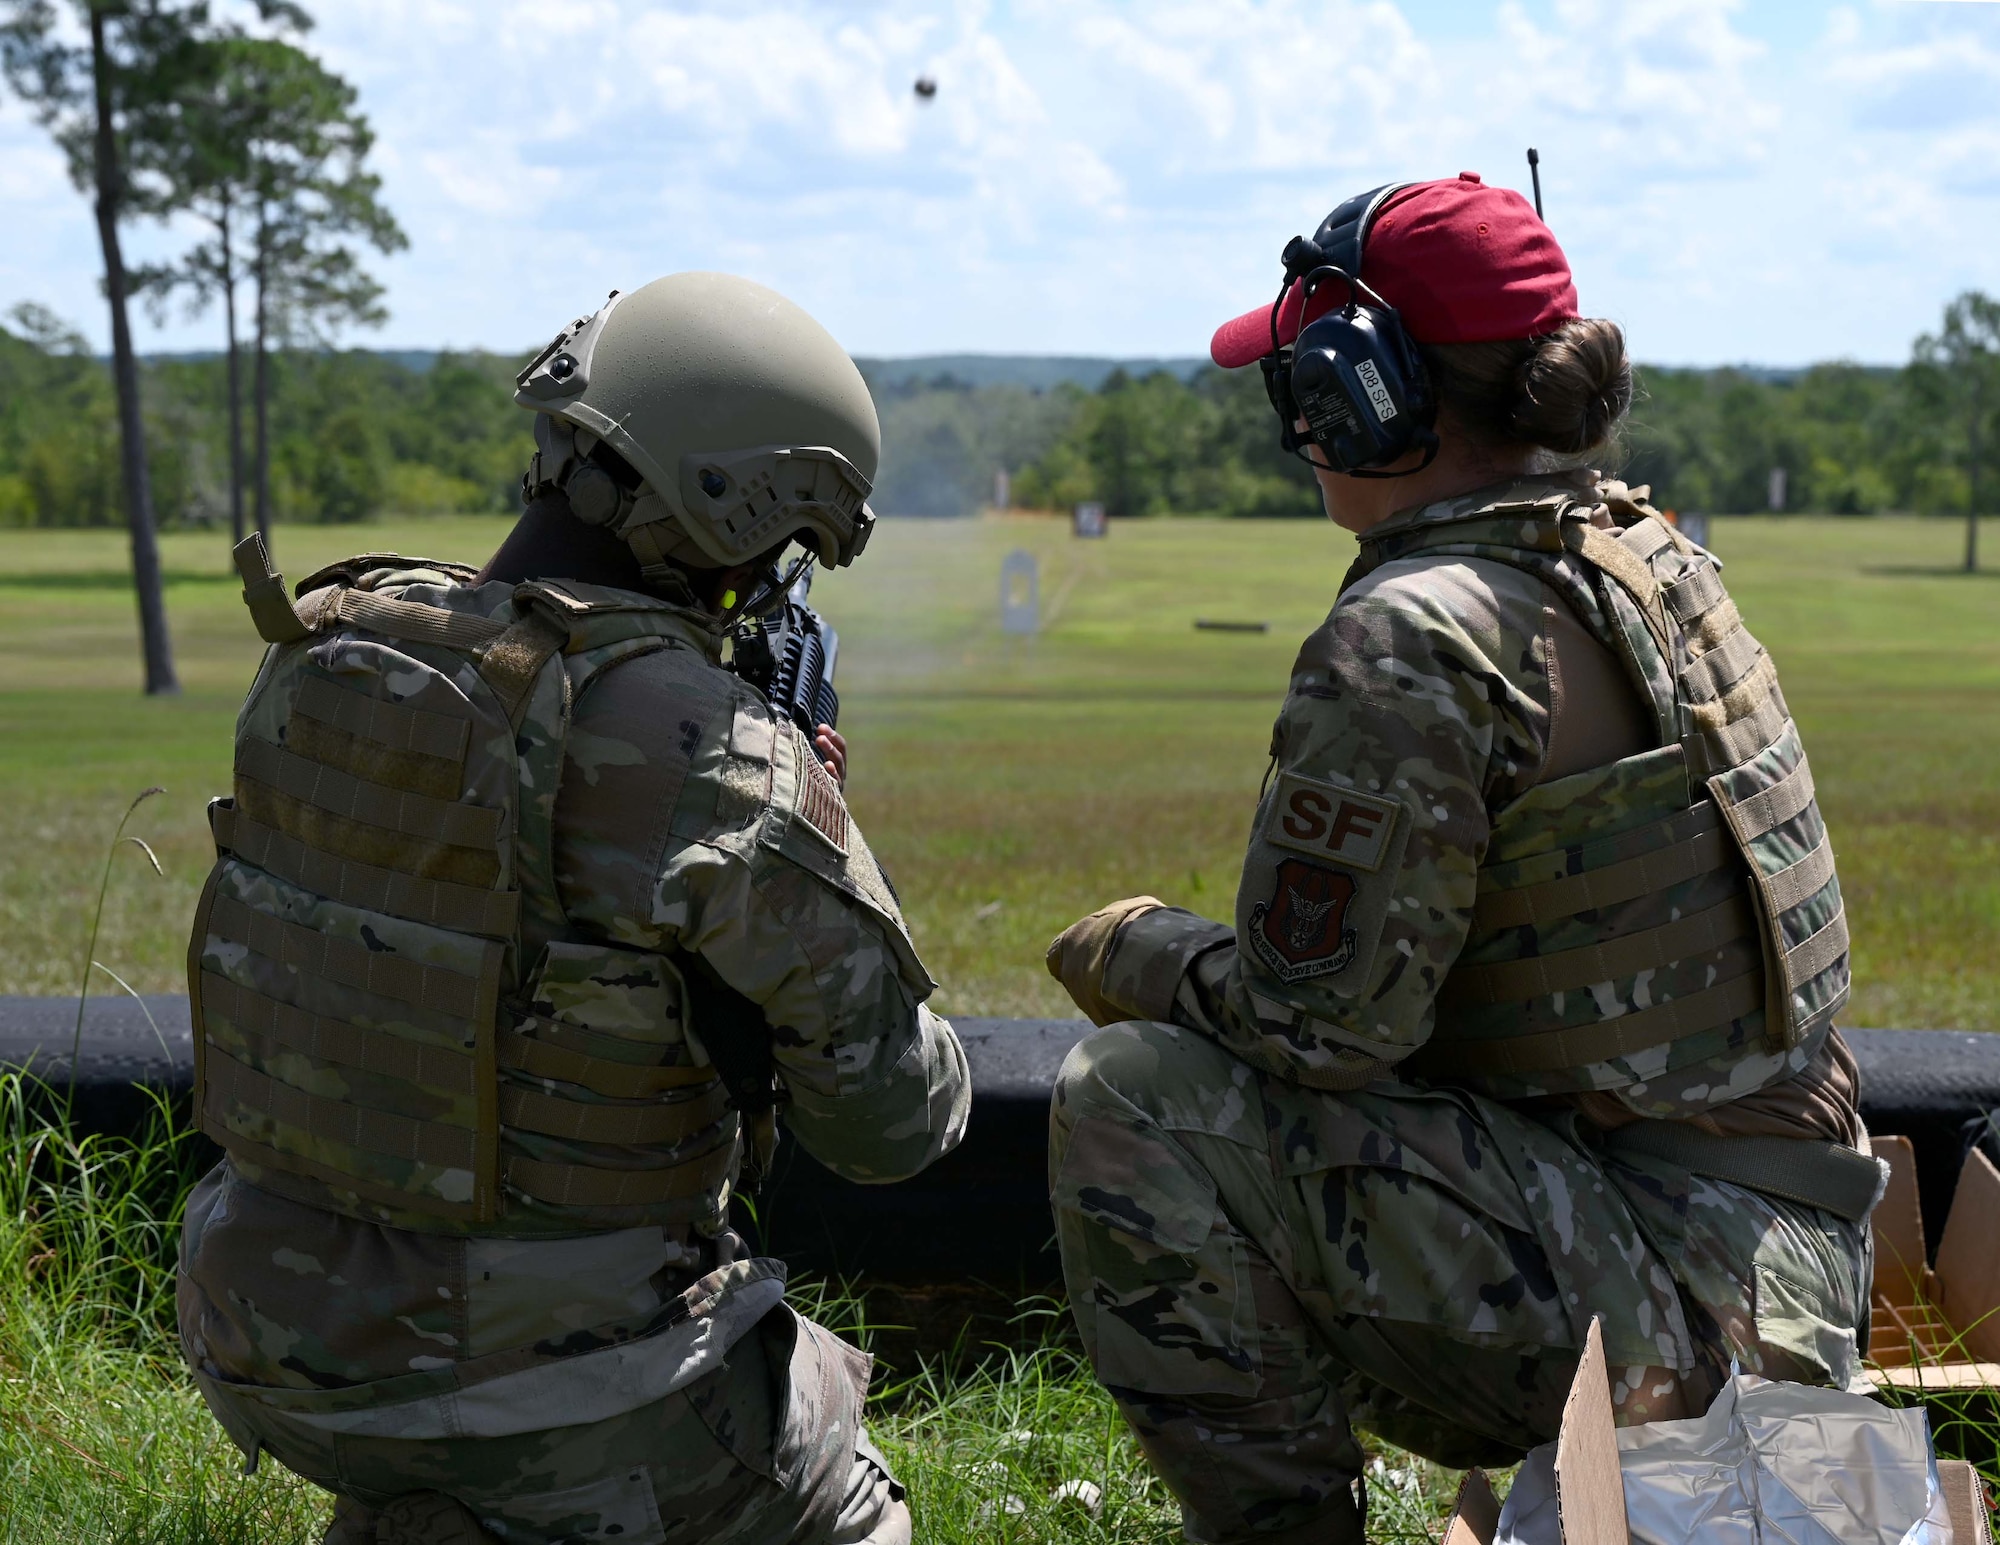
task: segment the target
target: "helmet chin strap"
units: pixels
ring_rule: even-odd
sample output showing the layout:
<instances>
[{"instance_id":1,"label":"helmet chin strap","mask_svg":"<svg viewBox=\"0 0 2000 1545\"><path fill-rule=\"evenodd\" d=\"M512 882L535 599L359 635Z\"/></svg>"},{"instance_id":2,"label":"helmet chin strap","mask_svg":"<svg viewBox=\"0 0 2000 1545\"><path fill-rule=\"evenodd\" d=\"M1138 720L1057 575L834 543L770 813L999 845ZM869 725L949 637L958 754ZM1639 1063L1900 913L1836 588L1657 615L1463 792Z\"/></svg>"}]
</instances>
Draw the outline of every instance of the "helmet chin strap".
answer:
<instances>
[{"instance_id":1,"label":"helmet chin strap","mask_svg":"<svg viewBox=\"0 0 2000 1545\"><path fill-rule=\"evenodd\" d=\"M631 527L622 537L640 561L641 574L651 585L681 589L693 595L695 585L689 574L721 572L689 536L670 517ZM746 598L728 610L731 621L761 617L781 605L792 587L816 560L814 553L802 550L786 565L780 566L789 537L759 570Z\"/></svg>"},{"instance_id":2,"label":"helmet chin strap","mask_svg":"<svg viewBox=\"0 0 2000 1545\"><path fill-rule=\"evenodd\" d=\"M750 596L735 609L733 615L738 618L761 618L779 607L799 580L816 563L816 555L810 551L802 551L780 572L779 561L783 556L782 548L777 559L764 567Z\"/></svg>"}]
</instances>

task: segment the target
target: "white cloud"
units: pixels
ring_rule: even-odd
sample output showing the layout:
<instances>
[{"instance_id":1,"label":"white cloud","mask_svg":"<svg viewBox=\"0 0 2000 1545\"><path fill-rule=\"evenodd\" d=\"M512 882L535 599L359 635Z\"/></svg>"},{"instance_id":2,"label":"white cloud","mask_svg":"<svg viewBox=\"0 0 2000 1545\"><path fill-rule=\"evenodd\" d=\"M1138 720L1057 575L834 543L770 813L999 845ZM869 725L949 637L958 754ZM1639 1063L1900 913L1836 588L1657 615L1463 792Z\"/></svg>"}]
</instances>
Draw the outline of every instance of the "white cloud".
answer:
<instances>
[{"instance_id":1,"label":"white cloud","mask_svg":"<svg viewBox=\"0 0 2000 1545\"><path fill-rule=\"evenodd\" d=\"M311 44L358 84L378 132L378 166L413 250L385 265L397 343L527 344L605 289L685 266L732 267L788 291L859 351L1002 350L1151 354L1198 352L1214 323L1268 295L1283 239L1373 182L1470 170L1525 188L1524 145L1542 149L1550 218L1574 261L1586 307L1625 321L1642 357L1682 360L1898 357L1954 289L1980 281L2000 228L2000 7L1861 5L1823 11L1774 42L1772 10L1718 0L1181 0L1013 0L679 0L347 0L325 6ZM32 293L101 331L90 218L43 137L11 106L0 110L0 198L47 216L0 258L0 305ZM205 324L164 334L176 346L206 345ZM920 72L940 82L928 105L909 89ZM172 245L170 236L134 233L134 249Z\"/></svg>"}]
</instances>

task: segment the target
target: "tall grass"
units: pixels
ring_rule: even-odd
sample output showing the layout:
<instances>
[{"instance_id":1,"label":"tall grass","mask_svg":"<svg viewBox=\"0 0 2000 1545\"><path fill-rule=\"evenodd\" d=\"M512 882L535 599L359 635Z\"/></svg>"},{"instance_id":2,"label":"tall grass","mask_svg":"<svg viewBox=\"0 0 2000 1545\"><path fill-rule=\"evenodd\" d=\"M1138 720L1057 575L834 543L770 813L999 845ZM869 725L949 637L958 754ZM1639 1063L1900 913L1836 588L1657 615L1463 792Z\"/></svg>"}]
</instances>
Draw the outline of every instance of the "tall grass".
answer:
<instances>
[{"instance_id":1,"label":"tall grass","mask_svg":"<svg viewBox=\"0 0 2000 1545\"><path fill-rule=\"evenodd\" d=\"M77 1135L66 1122L62 1090L22 1074L0 1074L0 1539L11 1545L309 1545L326 1525L328 1498L268 1459L252 1477L188 1381L174 1336L173 1267L182 1209L206 1150L163 1096L134 1135ZM922 1545L1071 1541L1102 1545L1164 1545L1181 1537L1178 1510L1068 1336L1063 1306L1042 1299L1022 1306L1022 1317L1040 1329L1027 1347L962 1348L879 1378L867 1413L871 1431L908 1489ZM1384 1448L1374 1462L1372 1539L1415 1543L1432 1539L1456 1485L1452 1474ZM865 1291L808 1281L794 1290L797 1307L866 1347L884 1328L869 1321Z\"/></svg>"},{"instance_id":2,"label":"tall grass","mask_svg":"<svg viewBox=\"0 0 2000 1545\"><path fill-rule=\"evenodd\" d=\"M201 1150L162 1097L134 1136L78 1135L66 1120L63 1092L21 1074L0 1075L0 1536L12 1545L76 1545L84 1540L156 1545L284 1545L317 1539L326 1509L320 1494L273 1466L243 1479L240 1457L212 1420L182 1369L173 1337L173 1265L181 1211Z\"/></svg>"},{"instance_id":3,"label":"tall grass","mask_svg":"<svg viewBox=\"0 0 2000 1545\"><path fill-rule=\"evenodd\" d=\"M65 1121L61 1089L13 1073L0 1075L0 1540L9 1545L311 1545L325 1525L329 1499L269 1460L250 1477L186 1377L173 1332L173 1265L183 1204L207 1151L163 1096L134 1135L77 1135ZM1064 1540L1097 1545L1165 1545L1180 1538L1178 1511L1070 1338L1062 1305L1040 1299L1019 1311L1036 1333L985 1349L961 1347L878 1378L867 1413L871 1431L909 1491L921 1545L1023 1545ZM1435 1540L1458 1484L1457 1474L1369 1440L1370 1540L1405 1545ZM2000 1418L1990 1389L1955 1392L1884 1391L1890 1404L1924 1404L1944 1452L1974 1458L1992 1481L2000 1476ZM796 1307L866 1347L891 1328L871 1322L862 1286L805 1282L793 1290Z\"/></svg>"}]
</instances>

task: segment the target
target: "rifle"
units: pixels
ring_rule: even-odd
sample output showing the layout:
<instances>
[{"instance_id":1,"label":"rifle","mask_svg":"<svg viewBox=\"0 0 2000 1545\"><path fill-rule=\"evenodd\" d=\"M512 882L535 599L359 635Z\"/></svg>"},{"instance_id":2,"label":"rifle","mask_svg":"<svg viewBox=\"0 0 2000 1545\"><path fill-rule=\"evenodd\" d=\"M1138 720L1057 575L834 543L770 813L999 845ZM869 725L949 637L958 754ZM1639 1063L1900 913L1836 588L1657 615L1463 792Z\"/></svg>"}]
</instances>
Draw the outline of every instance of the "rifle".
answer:
<instances>
[{"instance_id":1,"label":"rifle","mask_svg":"<svg viewBox=\"0 0 2000 1545\"><path fill-rule=\"evenodd\" d=\"M763 616L753 618L735 635L733 665L735 672L763 692L775 711L798 726L811 741L820 725L836 726L840 704L833 683L839 645L837 632L807 603L813 568L808 565L788 591L784 602Z\"/></svg>"},{"instance_id":2,"label":"rifle","mask_svg":"<svg viewBox=\"0 0 2000 1545\"><path fill-rule=\"evenodd\" d=\"M776 1145L775 1113L785 1097L772 1060L772 1027L761 1006L724 981L698 953L682 952L679 959L691 1020L702 1028L705 1048L744 1120L748 1149L745 1179L753 1196L769 1171ZM796 724L811 741L820 725L835 726L840 705L832 683L838 652L838 634L808 603L812 569L807 564L778 607L746 620L734 635L731 669L762 692L778 714Z\"/></svg>"}]
</instances>

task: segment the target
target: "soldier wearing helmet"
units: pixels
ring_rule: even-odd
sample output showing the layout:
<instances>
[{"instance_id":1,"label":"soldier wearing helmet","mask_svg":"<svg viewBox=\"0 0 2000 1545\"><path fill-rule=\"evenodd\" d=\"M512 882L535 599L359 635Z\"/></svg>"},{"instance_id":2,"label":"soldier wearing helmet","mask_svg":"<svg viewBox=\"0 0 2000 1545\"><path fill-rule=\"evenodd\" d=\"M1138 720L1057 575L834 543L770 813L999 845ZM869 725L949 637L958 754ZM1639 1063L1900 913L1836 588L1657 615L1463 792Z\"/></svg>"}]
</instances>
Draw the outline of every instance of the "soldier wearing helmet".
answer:
<instances>
[{"instance_id":1,"label":"soldier wearing helmet","mask_svg":"<svg viewBox=\"0 0 2000 1545\"><path fill-rule=\"evenodd\" d=\"M738 278L693 272L657 280L564 330L519 377L517 400L538 415L522 520L483 568L371 554L320 571L289 596L254 544L239 552L251 613L271 646L239 721L233 794L210 807L218 852L189 947L201 1123L227 1154L188 1202L180 1282L182 1344L210 1409L254 1464L261 1450L337 1495L328 1541L907 1542L903 1494L861 1425L869 1359L784 1303L784 1264L751 1255L726 1221L731 1192L769 1151L776 1108L807 1151L852 1180L887 1183L918 1172L958 1143L970 1104L965 1058L910 940L898 901L842 800L846 743L825 724L810 738L719 662L728 628L784 590L792 544L825 566L851 564L867 543L879 426L860 373L820 326L780 296Z\"/></svg>"},{"instance_id":2,"label":"soldier wearing helmet","mask_svg":"<svg viewBox=\"0 0 2000 1545\"><path fill-rule=\"evenodd\" d=\"M1593 1316L1600 1319L1621 1423L1698 1415L1735 1365L1769 1377L1842 1386L1857 1374L1871 1269L1867 1219L1882 1182L1858 1116L1856 1064L1833 1025L1850 980L1842 898L1803 747L1767 655L1745 628L1714 561L1629 488L1589 472L1631 401L1630 372L1618 327L1580 316L1567 260L1534 209L1472 175L1362 194L1288 248L1279 298L1217 331L1217 365L1262 365L1285 442L1315 464L1328 514L1361 541L1327 621L1302 644L1278 721L1231 924L1134 897L1076 923L1053 943L1048 965L1101 1029L1071 1053L1054 1092L1049 1173L1070 1304L1094 1366L1181 1503L1190 1540L1360 1542L1365 1504L1357 1426L1451 1467L1511 1462L1552 1437Z\"/></svg>"}]
</instances>

